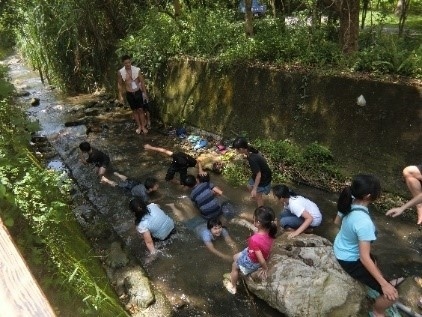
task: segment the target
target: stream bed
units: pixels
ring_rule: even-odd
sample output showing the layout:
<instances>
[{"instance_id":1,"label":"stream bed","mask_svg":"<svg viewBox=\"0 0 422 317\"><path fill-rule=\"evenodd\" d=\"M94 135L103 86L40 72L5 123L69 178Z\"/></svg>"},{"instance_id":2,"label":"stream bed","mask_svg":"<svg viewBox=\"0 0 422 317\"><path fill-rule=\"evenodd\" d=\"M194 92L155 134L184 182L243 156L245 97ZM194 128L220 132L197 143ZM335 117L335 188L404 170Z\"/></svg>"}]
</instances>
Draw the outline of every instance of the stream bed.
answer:
<instances>
[{"instance_id":1,"label":"stream bed","mask_svg":"<svg viewBox=\"0 0 422 317\"><path fill-rule=\"evenodd\" d=\"M114 241L120 241L129 258L144 268L153 286L165 294L173 308L173 316L281 316L281 314L248 292L245 287L240 287L237 296L230 295L222 286L223 274L230 271L232 264L211 254L186 224L186 219L197 213L188 197L189 191L176 184L164 182L164 177L170 160L157 153L146 153L142 146L147 143L171 149L179 148L184 141L174 136L164 135L156 126L146 135L136 135L130 109L113 105L112 97L100 107L95 103L98 97L91 95L82 95L70 97L62 96L51 87L44 86L37 75L22 64L18 58L14 57L9 60L10 76L14 85L19 89L30 94L19 98L30 117L40 122L41 128L39 134L48 138L58 154L49 158L48 168L62 171L66 169L81 191L86 208L75 209L75 214L80 220L88 237L95 240L106 249ZM128 208L129 196L120 190L100 183L92 167L81 164L79 160L78 146L81 141L87 141L110 156L114 169L132 178L142 180L149 176L155 176L159 181L160 189L153 199L176 221L177 233L170 241L159 245L159 257L150 263L146 259L146 247L135 231L133 217ZM405 220L388 218L377 212L374 217L379 234L373 250L386 277L420 275L422 271L422 234L416 225ZM329 193L305 186L288 184L298 193L315 201L323 212L323 225L313 232L333 241L338 228L332 223L336 212L337 193ZM245 187L233 188L221 176L211 174L212 182L219 186L230 200L251 215L255 206ZM250 231L240 226L232 225L227 229L240 250L245 247ZM278 214L281 209L271 195L265 200ZM219 250L230 251L223 241L218 241L214 244ZM40 98L40 105L35 107L30 106L31 98ZM83 124L64 124L70 122L80 122L83 113ZM83 106L90 102L96 107ZM197 172L191 168L190 173Z\"/></svg>"}]
</instances>

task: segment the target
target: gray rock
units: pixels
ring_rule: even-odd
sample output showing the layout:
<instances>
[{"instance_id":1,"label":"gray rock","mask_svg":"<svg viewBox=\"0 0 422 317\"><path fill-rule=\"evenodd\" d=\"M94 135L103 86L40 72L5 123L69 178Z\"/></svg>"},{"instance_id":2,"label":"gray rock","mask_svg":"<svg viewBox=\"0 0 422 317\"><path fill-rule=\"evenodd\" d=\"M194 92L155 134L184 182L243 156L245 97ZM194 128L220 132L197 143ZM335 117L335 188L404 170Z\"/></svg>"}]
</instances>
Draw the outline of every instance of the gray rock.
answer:
<instances>
[{"instance_id":1,"label":"gray rock","mask_svg":"<svg viewBox=\"0 0 422 317\"><path fill-rule=\"evenodd\" d=\"M248 287L251 291L270 305L288 316L357 316L365 295L363 286L350 277L339 265L334 255L331 242L319 236L302 234L294 239L287 239L287 233L277 238L274 244L269 262L268 278L264 281L260 280L255 273L245 279Z\"/></svg>"},{"instance_id":2,"label":"gray rock","mask_svg":"<svg viewBox=\"0 0 422 317\"><path fill-rule=\"evenodd\" d=\"M126 254L121 247L121 244L116 241L111 244L109 253L107 257L106 264L113 268L117 268L126 266L128 264L129 260Z\"/></svg>"},{"instance_id":3,"label":"gray rock","mask_svg":"<svg viewBox=\"0 0 422 317\"><path fill-rule=\"evenodd\" d=\"M40 99L38 98L32 98L30 102L31 106L39 106L40 104Z\"/></svg>"},{"instance_id":4,"label":"gray rock","mask_svg":"<svg viewBox=\"0 0 422 317\"><path fill-rule=\"evenodd\" d=\"M123 288L125 292L128 297L128 302L126 306L132 308L136 307L141 308L145 308L149 306L154 303L155 299L154 295L151 289L150 283L148 279L145 274L144 270L140 266L137 265L125 267L116 271L114 275L115 283L117 289L124 287Z\"/></svg>"}]
</instances>

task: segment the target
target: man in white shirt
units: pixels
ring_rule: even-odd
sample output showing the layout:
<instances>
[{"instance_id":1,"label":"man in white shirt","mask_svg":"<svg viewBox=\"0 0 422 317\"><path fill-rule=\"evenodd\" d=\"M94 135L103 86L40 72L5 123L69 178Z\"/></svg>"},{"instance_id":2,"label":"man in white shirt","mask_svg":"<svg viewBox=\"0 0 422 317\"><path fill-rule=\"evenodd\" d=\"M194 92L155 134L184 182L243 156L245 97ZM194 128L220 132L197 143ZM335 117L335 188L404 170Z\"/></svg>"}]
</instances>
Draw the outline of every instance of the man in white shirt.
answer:
<instances>
[{"instance_id":1,"label":"man in white shirt","mask_svg":"<svg viewBox=\"0 0 422 317\"><path fill-rule=\"evenodd\" d=\"M123 103L125 97L133 113L134 119L137 125L136 133L139 134L144 133L144 134L148 133L149 121L147 118L146 110L146 106L148 103L148 97L146 92L145 81L139 67L132 66L130 56L124 55L121 59L124 66L119 70L117 74L119 97L119 101Z\"/></svg>"}]
</instances>

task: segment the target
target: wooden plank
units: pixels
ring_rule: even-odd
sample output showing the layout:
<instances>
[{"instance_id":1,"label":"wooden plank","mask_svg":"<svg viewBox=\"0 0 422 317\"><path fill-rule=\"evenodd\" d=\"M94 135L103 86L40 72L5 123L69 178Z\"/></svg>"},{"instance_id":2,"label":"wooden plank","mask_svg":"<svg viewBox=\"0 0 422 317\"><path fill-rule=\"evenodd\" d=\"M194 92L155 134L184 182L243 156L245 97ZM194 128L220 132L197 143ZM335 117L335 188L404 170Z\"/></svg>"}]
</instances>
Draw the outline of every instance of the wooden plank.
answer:
<instances>
[{"instance_id":1,"label":"wooden plank","mask_svg":"<svg viewBox=\"0 0 422 317\"><path fill-rule=\"evenodd\" d=\"M30 271L23 258L15 246L13 241L7 229L0 218L0 316L15 317L45 317L56 316L48 301Z\"/></svg>"}]
</instances>

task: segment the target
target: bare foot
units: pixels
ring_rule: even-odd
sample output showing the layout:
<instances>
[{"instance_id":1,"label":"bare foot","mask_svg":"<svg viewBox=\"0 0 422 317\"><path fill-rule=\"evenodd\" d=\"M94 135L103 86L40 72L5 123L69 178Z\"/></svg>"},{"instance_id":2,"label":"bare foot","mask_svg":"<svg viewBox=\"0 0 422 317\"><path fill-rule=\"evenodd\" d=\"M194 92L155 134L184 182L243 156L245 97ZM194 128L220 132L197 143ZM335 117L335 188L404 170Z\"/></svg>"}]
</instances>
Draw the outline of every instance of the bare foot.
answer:
<instances>
[{"instance_id":1,"label":"bare foot","mask_svg":"<svg viewBox=\"0 0 422 317\"><path fill-rule=\"evenodd\" d=\"M142 130L141 128L141 133L143 134L147 134L149 132L147 128L145 126Z\"/></svg>"},{"instance_id":2,"label":"bare foot","mask_svg":"<svg viewBox=\"0 0 422 317\"><path fill-rule=\"evenodd\" d=\"M142 130L141 128L137 128L135 132L137 133L135 134L141 134Z\"/></svg>"}]
</instances>

